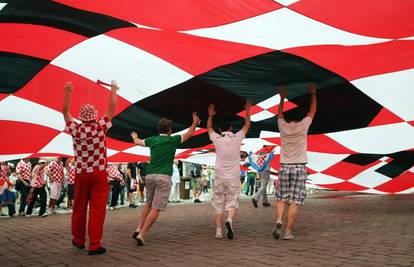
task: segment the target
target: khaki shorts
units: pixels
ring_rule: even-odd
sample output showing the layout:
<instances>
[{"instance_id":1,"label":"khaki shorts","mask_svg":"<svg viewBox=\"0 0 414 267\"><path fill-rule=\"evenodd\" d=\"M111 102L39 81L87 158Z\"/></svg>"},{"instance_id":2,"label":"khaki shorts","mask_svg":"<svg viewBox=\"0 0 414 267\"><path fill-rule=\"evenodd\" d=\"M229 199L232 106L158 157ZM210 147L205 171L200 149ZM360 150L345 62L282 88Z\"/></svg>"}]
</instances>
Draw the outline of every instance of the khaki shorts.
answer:
<instances>
[{"instance_id":1,"label":"khaki shorts","mask_svg":"<svg viewBox=\"0 0 414 267\"><path fill-rule=\"evenodd\" d=\"M194 193L201 193L203 188L203 179L200 177L196 177L198 178L194 178L194 185L193 189Z\"/></svg>"},{"instance_id":2,"label":"khaki shorts","mask_svg":"<svg viewBox=\"0 0 414 267\"><path fill-rule=\"evenodd\" d=\"M146 176L145 184L146 188L147 198L146 203L151 206L151 207L160 211L165 211L168 201L172 183L171 181L171 177L167 175L161 174L150 174Z\"/></svg>"},{"instance_id":3,"label":"khaki shorts","mask_svg":"<svg viewBox=\"0 0 414 267\"><path fill-rule=\"evenodd\" d=\"M234 179L215 179L214 184L212 203L214 209L216 214L220 214L231 209L238 209L238 201L241 189L240 182L240 178Z\"/></svg>"},{"instance_id":4,"label":"khaki shorts","mask_svg":"<svg viewBox=\"0 0 414 267\"><path fill-rule=\"evenodd\" d=\"M61 183L52 182L50 185L50 198L55 200L59 199L61 193L62 185Z\"/></svg>"}]
</instances>

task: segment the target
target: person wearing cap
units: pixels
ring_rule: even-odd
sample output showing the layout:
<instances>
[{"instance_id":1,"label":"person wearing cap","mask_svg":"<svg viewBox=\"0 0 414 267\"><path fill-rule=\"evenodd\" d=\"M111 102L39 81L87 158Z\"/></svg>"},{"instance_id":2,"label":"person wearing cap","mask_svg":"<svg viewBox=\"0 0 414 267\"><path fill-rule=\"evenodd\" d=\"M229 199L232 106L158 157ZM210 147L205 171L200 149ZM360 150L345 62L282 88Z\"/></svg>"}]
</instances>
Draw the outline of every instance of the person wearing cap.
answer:
<instances>
[{"instance_id":1,"label":"person wearing cap","mask_svg":"<svg viewBox=\"0 0 414 267\"><path fill-rule=\"evenodd\" d=\"M79 124L75 122L69 110L70 97L73 91L73 86L71 82L67 82L64 87L64 99L62 112L66 123L66 130L72 136L75 160L75 194L72 217L72 245L80 249L84 249L88 206L89 204L89 213L88 230L89 240L88 255L94 255L106 253L106 249L101 246L101 241L103 233L103 228L106 212L106 201L109 188L106 169L107 165L106 142L105 135L107 131L112 125L111 121L115 113L117 101L117 92L119 88L116 82L112 80L108 111L104 116L98 119L98 112L92 104L85 104L81 106L79 116L81 123Z\"/></svg>"},{"instance_id":2,"label":"person wearing cap","mask_svg":"<svg viewBox=\"0 0 414 267\"><path fill-rule=\"evenodd\" d=\"M44 177L46 166L46 160L40 158L37 165L33 168L32 175L32 179L30 184L31 188L29 194L27 198L28 206L26 212L26 217L30 217L38 196L40 197L40 206L39 217L45 217L49 215L46 211L47 195L45 187L45 177Z\"/></svg>"}]
</instances>

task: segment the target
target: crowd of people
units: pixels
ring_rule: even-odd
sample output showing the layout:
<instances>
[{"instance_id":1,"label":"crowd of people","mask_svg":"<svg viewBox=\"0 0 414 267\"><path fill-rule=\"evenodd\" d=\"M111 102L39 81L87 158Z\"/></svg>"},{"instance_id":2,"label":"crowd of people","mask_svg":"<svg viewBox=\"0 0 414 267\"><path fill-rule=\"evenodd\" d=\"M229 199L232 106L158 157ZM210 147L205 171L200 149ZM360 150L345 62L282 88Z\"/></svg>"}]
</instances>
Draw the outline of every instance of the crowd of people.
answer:
<instances>
[{"instance_id":1,"label":"crowd of people","mask_svg":"<svg viewBox=\"0 0 414 267\"><path fill-rule=\"evenodd\" d=\"M88 227L89 244L88 255L104 254L106 250L101 244L107 203L112 210L116 208L119 196L124 194L126 184L128 187L130 207L135 208L133 201L134 190L139 189L141 201L146 201L141 210L138 224L132 236L139 247L146 244L146 236L157 219L161 211L165 211L171 195L177 200L177 167L174 161L177 147L191 138L200 122L200 118L196 112L192 112L192 123L184 135L172 135L172 120L161 118L157 124L159 135L141 139L135 131L131 133L132 140L136 145L150 148L150 160L144 171L133 163L128 164L126 172L120 164L107 164L105 134L111 126L117 103L117 92L119 88L116 82L112 80L108 109L105 115L98 119L98 112L91 103L81 106L79 114L80 124L74 120L69 110L70 100L74 87L70 82L65 84L62 113L66 124L66 131L72 136L74 153L74 159L63 162L60 158L47 164L44 159L40 159L32 170L27 160L21 160L16 167L16 175L19 182L19 191L22 192L19 210L27 216L31 215L38 196L40 200L39 216L47 216L46 205L46 185L45 174L49 179L49 212L54 213L59 202L66 172L68 177L68 207L73 206L72 221L72 245L81 250L85 249L86 235L86 227ZM293 238L292 229L295 222L299 206L303 205L306 195L307 132L316 112L316 84L309 84L310 106L307 114L284 113L283 106L288 91L283 87L278 88L280 99L277 123L281 136L279 183L276 189L276 209L274 226L272 232L274 238L279 240L282 236L283 218L284 210L288 208L286 228L282 239L289 240ZM216 151L215 173L212 185L212 205L215 214L216 238L220 240L223 236L222 228L224 223L227 239L233 239L234 233L233 223L239 207L238 201L242 190L242 184L247 183L246 192L249 196L253 194L254 172L241 173L247 166L241 166L240 150L242 142L250 128L250 111L253 104L248 100L245 106L245 122L243 127L234 134L231 122L222 121L219 127L213 128L213 119L217 112L213 104L208 106L207 131ZM242 153L244 160L248 157L250 166L258 173L260 185L252 200L253 205L256 209L261 198L264 207L270 206L266 191L270 177L270 165L273 155L273 148L264 146L262 150L248 155ZM0 166L0 204L9 207L9 215L13 215L15 195L11 189L14 184L8 177L10 166L3 162ZM194 203L201 202L200 196L208 184L195 173ZM69 187L70 177L74 177L74 186Z\"/></svg>"}]
</instances>

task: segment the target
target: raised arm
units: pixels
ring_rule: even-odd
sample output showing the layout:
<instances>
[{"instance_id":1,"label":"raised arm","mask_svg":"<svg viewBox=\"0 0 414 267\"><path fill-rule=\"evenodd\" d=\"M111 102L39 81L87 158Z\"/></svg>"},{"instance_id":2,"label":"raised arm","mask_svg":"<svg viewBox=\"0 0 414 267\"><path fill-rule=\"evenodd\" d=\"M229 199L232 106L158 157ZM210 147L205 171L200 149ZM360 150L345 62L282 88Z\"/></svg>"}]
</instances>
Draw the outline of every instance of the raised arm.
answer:
<instances>
[{"instance_id":1,"label":"raised arm","mask_svg":"<svg viewBox=\"0 0 414 267\"><path fill-rule=\"evenodd\" d=\"M215 115L218 112L215 109L215 108L214 104L210 104L208 107L208 113L207 128L209 135L214 132L213 125L213 119Z\"/></svg>"},{"instance_id":2,"label":"raised arm","mask_svg":"<svg viewBox=\"0 0 414 267\"><path fill-rule=\"evenodd\" d=\"M316 90L316 84L314 83L309 83L308 86L308 91L311 97L311 101L309 110L307 116L311 117L313 119L317 109L317 105Z\"/></svg>"},{"instance_id":3,"label":"raised arm","mask_svg":"<svg viewBox=\"0 0 414 267\"><path fill-rule=\"evenodd\" d=\"M287 92L285 87L283 86L279 86L278 91L279 91L280 101L278 109L278 119L284 119L283 112L283 108L285 99L287 96Z\"/></svg>"},{"instance_id":4,"label":"raised arm","mask_svg":"<svg viewBox=\"0 0 414 267\"><path fill-rule=\"evenodd\" d=\"M251 112L252 102L249 100L248 100L245 105L245 110L246 114L245 123L241 130L243 130L246 135L250 127L251 123Z\"/></svg>"},{"instance_id":5,"label":"raised arm","mask_svg":"<svg viewBox=\"0 0 414 267\"><path fill-rule=\"evenodd\" d=\"M137 134L136 132L132 132L131 135L132 138L134 143L140 146L143 146L144 148L145 144L144 139L140 139Z\"/></svg>"},{"instance_id":6,"label":"raised arm","mask_svg":"<svg viewBox=\"0 0 414 267\"><path fill-rule=\"evenodd\" d=\"M66 82L64 86L64 98L62 112L66 123L69 121L73 118L69 111L70 99L71 95L73 91L73 86L71 82Z\"/></svg>"},{"instance_id":7,"label":"raised arm","mask_svg":"<svg viewBox=\"0 0 414 267\"><path fill-rule=\"evenodd\" d=\"M193 112L192 114L193 120L192 124L187 132L183 135L182 139L182 143L186 142L186 141L192 137L194 133L196 128L200 121L199 116L198 117L197 112Z\"/></svg>"},{"instance_id":8,"label":"raised arm","mask_svg":"<svg viewBox=\"0 0 414 267\"><path fill-rule=\"evenodd\" d=\"M110 121L113 117L116 109L117 103L117 92L119 89L119 88L116 81L112 80L111 83L111 89L109 103L108 110L106 115Z\"/></svg>"}]
</instances>

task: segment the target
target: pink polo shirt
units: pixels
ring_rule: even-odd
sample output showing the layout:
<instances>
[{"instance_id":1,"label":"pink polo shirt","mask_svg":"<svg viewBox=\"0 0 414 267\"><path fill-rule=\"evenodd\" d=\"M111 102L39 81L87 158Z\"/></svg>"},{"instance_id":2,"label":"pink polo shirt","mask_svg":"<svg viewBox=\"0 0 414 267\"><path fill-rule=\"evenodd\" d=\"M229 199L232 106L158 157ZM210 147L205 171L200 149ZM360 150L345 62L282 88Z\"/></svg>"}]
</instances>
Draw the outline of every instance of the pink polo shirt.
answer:
<instances>
[{"instance_id":1,"label":"pink polo shirt","mask_svg":"<svg viewBox=\"0 0 414 267\"><path fill-rule=\"evenodd\" d=\"M210 135L210 139L215 146L216 152L215 175L215 179L231 179L236 178L240 179L240 149L242 141L245 137L245 133L242 129L235 134L231 132L224 132L220 135L213 131Z\"/></svg>"},{"instance_id":2,"label":"pink polo shirt","mask_svg":"<svg viewBox=\"0 0 414 267\"><path fill-rule=\"evenodd\" d=\"M288 123L283 119L278 119L278 125L281 137L281 142L280 163L286 163L290 164L297 163L307 163L307 157L306 153L307 147L307 133L312 121L311 117L307 116L299 122L292 122Z\"/></svg>"}]
</instances>

